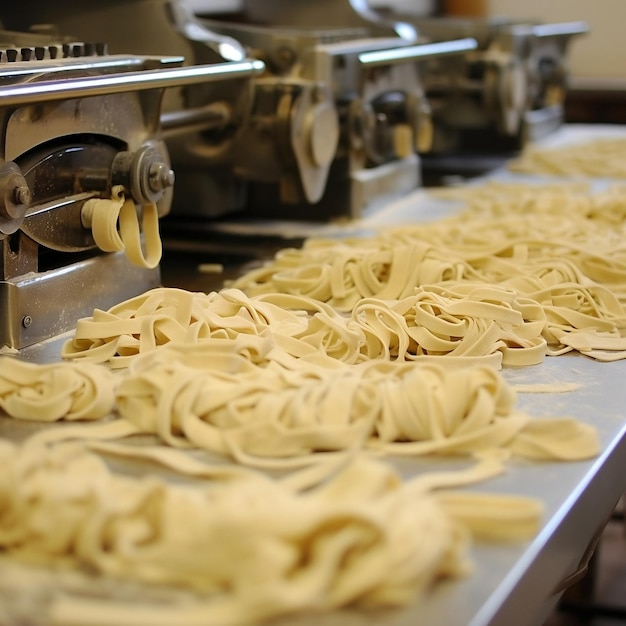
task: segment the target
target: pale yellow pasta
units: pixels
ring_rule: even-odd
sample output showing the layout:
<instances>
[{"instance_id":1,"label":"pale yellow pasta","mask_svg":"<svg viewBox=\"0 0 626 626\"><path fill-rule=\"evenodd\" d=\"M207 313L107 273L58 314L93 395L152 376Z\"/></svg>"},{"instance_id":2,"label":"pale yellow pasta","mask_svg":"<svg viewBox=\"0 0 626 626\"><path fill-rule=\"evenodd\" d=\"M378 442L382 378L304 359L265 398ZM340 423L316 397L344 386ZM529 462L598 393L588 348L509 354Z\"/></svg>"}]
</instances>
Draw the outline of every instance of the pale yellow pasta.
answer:
<instances>
[{"instance_id":1,"label":"pale yellow pasta","mask_svg":"<svg viewBox=\"0 0 626 626\"><path fill-rule=\"evenodd\" d=\"M531 417L515 409L515 392L492 366L453 358L445 361L372 359L359 363L345 364L322 353L297 357L287 353L268 337L241 334L232 339L219 339L193 344L172 343L142 355L123 376L119 376L115 392L115 411L121 418L98 425L43 431L33 437L42 443L72 439L101 440L117 439L140 434L157 436L163 443L176 448L198 448L233 459L241 464L262 468L289 468L306 466L364 448L399 455L472 454L482 450L509 449L521 432L532 443ZM544 419L546 447L565 438L568 442L562 453L556 446L546 459L590 458L600 451L596 430L573 419Z\"/></svg>"},{"instance_id":2,"label":"pale yellow pasta","mask_svg":"<svg viewBox=\"0 0 626 626\"><path fill-rule=\"evenodd\" d=\"M76 445L62 445L50 449L29 443L19 447L0 441L0 547L15 559L43 566L63 560L68 564L85 565L97 573L124 580L138 580L151 585L177 585L202 593L202 599L180 606L117 602L100 598L72 597L70 592L47 608L54 623L89 625L120 622L135 625L216 623L235 626L256 623L274 617L306 611L328 611L348 605L369 607L402 606L414 602L439 579L461 576L469 571L467 550L471 530L484 537L514 539L527 538L537 531L542 508L532 499L448 493L434 496L424 482L407 485L386 465L359 457L315 488L301 495L259 474L218 477L200 486L173 485L150 477L135 479L112 474L99 459ZM491 522L497 511L506 509L508 528ZM478 475L470 469L469 476L459 475L459 484ZM448 474L443 482L453 486L456 477Z\"/></svg>"},{"instance_id":3,"label":"pale yellow pasta","mask_svg":"<svg viewBox=\"0 0 626 626\"><path fill-rule=\"evenodd\" d=\"M318 455L364 447L392 454L414 455L435 454L471 454L480 450L510 447L520 433L527 433L532 417L515 409L515 393L493 368L486 366L452 368L430 362L421 363L376 361L332 370L299 360L286 364L271 361L262 369L239 354L237 368L233 357L226 372L211 355L209 346L171 346L137 362L118 388L117 399L119 414L136 427L136 432L154 434L173 447L193 446L233 458L240 463L260 467L293 467L317 461ZM590 458L600 451L595 429L572 419L545 420L546 446L568 433L570 446L561 454L556 447L549 459Z\"/></svg>"},{"instance_id":4,"label":"pale yellow pasta","mask_svg":"<svg viewBox=\"0 0 626 626\"><path fill-rule=\"evenodd\" d=\"M626 178L626 138L607 138L590 140L552 148L531 145L524 149L520 157L510 162L508 166L512 171L531 174L558 175L571 177L584 176L607 178Z\"/></svg>"},{"instance_id":5,"label":"pale yellow pasta","mask_svg":"<svg viewBox=\"0 0 626 626\"><path fill-rule=\"evenodd\" d=\"M468 206L455 217L428 224L410 225L383 230L376 237L342 240L310 239L301 248L281 252L265 266L234 281L233 285L254 297L273 298L279 292L319 300L336 309L352 312L360 307L362 301L381 301L380 310L433 287L456 293L462 290L467 294L478 284L489 285L495 294L497 289L514 292L517 302L525 302L533 322L543 321L544 327L532 341L534 363L543 357L539 343L546 342L545 354L554 355L582 347L581 352L599 360L614 360L623 356L623 337L626 333L626 249L625 238L626 194L622 188L596 194L585 193L580 186L571 185L560 190L555 186L529 188L518 184L488 184L481 186L435 192L438 197L466 201ZM475 322L476 306L468 297L454 305L459 317ZM529 350L510 351L510 357L522 358L515 364L523 364Z\"/></svg>"},{"instance_id":6,"label":"pale yellow pasta","mask_svg":"<svg viewBox=\"0 0 626 626\"><path fill-rule=\"evenodd\" d=\"M487 538L526 538L536 531L541 510L536 501L445 490L494 476L510 454L538 461L587 459L599 454L597 430L570 417L535 419L515 408L515 392L496 371L497 366L539 364L545 356L574 350L601 360L626 358L626 248L614 209L626 204L619 194L595 201L573 189L519 200L512 215L503 210L507 189L495 201L479 194L458 220L386 231L371 239L309 240L301 250L284 250L271 263L233 283L235 287L208 294L158 288L80 321L61 355L76 362L14 370L0 359L0 408L13 417L51 421L115 417L99 424L40 431L21 448L0 441L0 547L14 558L45 565L61 559L111 577L192 588L206 598L183 609L64 597L49 607L53 622L84 626L122 622L134 625L217 623L236 626L302 611L329 610L348 605L383 606L408 604L438 579L467 572L465 553L469 534ZM442 475L428 472L404 485L394 472L369 457L383 454L485 456L488 460L467 473ZM151 264L143 255L134 208L126 201L120 205L120 233L110 213L94 212L94 236L104 250L125 249L134 263ZM151 478L136 480L111 473L100 459L66 439L85 439L92 451L158 463L206 484L183 487ZM184 453L197 448L238 462L214 468ZM133 435L151 435L168 447L104 442ZM300 470L275 481L249 468ZM572 215L566 219L556 210L571 201ZM126 370L114 376L97 362Z\"/></svg>"},{"instance_id":7,"label":"pale yellow pasta","mask_svg":"<svg viewBox=\"0 0 626 626\"><path fill-rule=\"evenodd\" d=\"M451 228L462 223L525 216L532 218L522 223L527 224L526 228L541 232L543 224L549 224L549 230L543 233L586 241L604 239L610 248L619 247L622 241L621 235L626 227L626 186L614 185L604 190L592 193L589 184L565 182L546 184L489 181L481 184L457 187L430 189L429 195L442 200L456 201L462 207L456 216L437 222L442 226Z\"/></svg>"},{"instance_id":8,"label":"pale yellow pasta","mask_svg":"<svg viewBox=\"0 0 626 626\"><path fill-rule=\"evenodd\" d=\"M479 283L449 281L438 285L425 285L414 289L414 295L398 299L363 298L355 304L350 315L341 314L328 305L304 296L270 293L249 298L237 290L231 289L204 295L168 289L158 289L105 312L95 311L94 316L78 321L75 337L64 344L62 356L67 359L84 359L95 362L107 362L118 368L125 367L137 356L172 342L200 343L243 335L272 337L278 350L297 358L316 359L331 368L335 359L345 363L360 363L374 359L411 360L446 356L447 360L482 361L497 367L501 365L528 365L540 363L546 354L557 354L582 347L581 352L606 361L623 349L621 337L626 327L626 316L620 300L606 287L591 284L586 288L576 283L557 282L556 286L545 287L546 280L515 277L492 287ZM586 339L582 344L574 335L582 333ZM615 340L613 352L610 340Z\"/></svg>"},{"instance_id":9,"label":"pale yellow pasta","mask_svg":"<svg viewBox=\"0 0 626 626\"><path fill-rule=\"evenodd\" d=\"M143 206L141 212L142 218L141 229L138 220L136 207L132 197L125 198L122 186L117 186L112 189L112 199L92 198L85 202L82 213L83 219L90 225L94 241L99 248L106 252L124 252L131 263L140 267L149 268L155 268L161 260L162 248L159 232L159 222L158 209L154 203L149 203ZM142 247L142 232L145 240L145 253Z\"/></svg>"},{"instance_id":10,"label":"pale yellow pasta","mask_svg":"<svg viewBox=\"0 0 626 626\"><path fill-rule=\"evenodd\" d=\"M270 304L255 303L238 290L227 290L208 294L194 293L179 289L159 288L118 304L107 311L96 310L93 316L78 321L74 337L63 345L61 356L67 359L80 358L95 362L109 362L112 367L126 367L133 357L153 350L170 342L194 343L207 339L234 338L241 335L258 336L271 325L276 332L288 336L306 326L306 319L296 313L288 312Z\"/></svg>"},{"instance_id":11,"label":"pale yellow pasta","mask_svg":"<svg viewBox=\"0 0 626 626\"><path fill-rule=\"evenodd\" d=\"M621 359L624 352L622 336L626 334L626 250L624 224L626 193L616 188L600 194L587 194L581 185L534 187L495 184L434 192L441 197L465 201L469 205L451 220L384 230L377 237L346 239L309 239L302 248L280 251L272 262L234 281L233 288L210 294L188 294L174 290L157 290L79 322L75 338L66 344L62 355L67 358L85 358L123 368L136 355L172 341L196 341L243 332L257 334L269 331L281 349L298 358L321 358L322 354L349 364L376 358L407 359L437 356L507 365L539 364L544 356L577 350L599 360ZM475 301L481 285L490 286L490 303ZM413 299L420 315L413 315Z\"/></svg>"},{"instance_id":12,"label":"pale yellow pasta","mask_svg":"<svg viewBox=\"0 0 626 626\"><path fill-rule=\"evenodd\" d=\"M446 187L432 187L427 190L429 195L439 199L459 201L461 205L460 210L461 215L469 207L474 215L482 215L493 216L531 211L535 212L543 211L546 206L551 206L555 203L570 204L576 213L576 206L588 204L591 198L589 194L590 187L588 183L580 181L559 181L555 183L542 183L489 180L473 184L469 184Z\"/></svg>"},{"instance_id":13,"label":"pale yellow pasta","mask_svg":"<svg viewBox=\"0 0 626 626\"><path fill-rule=\"evenodd\" d=\"M12 417L18 419L48 422L62 420L95 420L104 417L110 413L114 404L114 382L111 373L103 368L89 364L78 366L72 363L60 363L44 365L30 363L11 357L0 357L0 409Z\"/></svg>"},{"instance_id":14,"label":"pale yellow pasta","mask_svg":"<svg viewBox=\"0 0 626 626\"><path fill-rule=\"evenodd\" d=\"M316 361L334 367L334 359L351 365L376 359L413 360L446 356L447 362L484 362L500 368L501 364L529 365L541 362L546 352L544 333L545 313L533 300L516 296L513 290L476 284L450 284L448 288L427 284L401 300L362 299L354 307L350 316L341 314L328 305L304 296L271 293L249 298L238 290L228 289L206 295L170 289L158 289L121 304L106 312L96 311L93 317L78 321L75 336L64 345L62 356L67 359L85 359L95 362L108 362L114 367L125 367L137 356L172 342L192 344L212 342L217 339L243 336L272 338L276 345L275 358L282 352L287 356Z\"/></svg>"},{"instance_id":15,"label":"pale yellow pasta","mask_svg":"<svg viewBox=\"0 0 626 626\"><path fill-rule=\"evenodd\" d=\"M329 306L306 297L271 293L260 295L253 299L275 304L287 309L305 310L312 314L306 328L285 342L280 335L274 335L278 343L294 356L310 357L310 352L294 343L294 339L346 363L361 363L373 360L421 360L445 356L447 363L487 363L498 368L502 364L534 364L542 361L546 348L542 333L544 326L543 311L532 302L516 298L513 291L479 285L463 285L457 289L430 285L417 288L415 294L400 300L362 299L354 307L349 317L339 314Z\"/></svg>"}]
</instances>

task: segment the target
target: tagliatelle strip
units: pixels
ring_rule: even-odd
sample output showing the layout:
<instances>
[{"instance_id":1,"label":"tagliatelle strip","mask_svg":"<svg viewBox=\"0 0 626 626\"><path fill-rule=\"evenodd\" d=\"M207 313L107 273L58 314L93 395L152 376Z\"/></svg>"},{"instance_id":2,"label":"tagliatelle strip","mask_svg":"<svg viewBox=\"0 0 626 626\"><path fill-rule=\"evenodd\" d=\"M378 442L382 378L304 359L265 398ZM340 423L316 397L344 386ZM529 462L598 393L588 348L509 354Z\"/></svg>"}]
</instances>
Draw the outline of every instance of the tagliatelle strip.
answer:
<instances>
[{"instance_id":1,"label":"tagliatelle strip","mask_svg":"<svg viewBox=\"0 0 626 626\"><path fill-rule=\"evenodd\" d=\"M0 545L14 559L45 566L60 559L92 568L95 572L122 580L137 580L152 585L177 585L203 594L201 599L174 606L108 600L99 593L94 598L72 597L71 590L47 607L53 623L90 625L121 622L134 625L218 623L223 625L242 626L274 617L313 610L318 613L346 606L381 607L402 606L414 601L441 578L459 577L469 571L467 552L470 528L483 537L515 539L531 536L537 529L542 507L532 499L449 493L434 494L422 484L405 485L388 466L360 457L315 488L302 495L258 474L218 477L202 486L172 485L150 477L135 479L112 474L98 458L74 444L47 448L31 444L19 447L0 441ZM490 522L496 511L507 509L507 527ZM447 476L445 483L454 484L454 476ZM466 482L462 471L458 481Z\"/></svg>"},{"instance_id":2,"label":"tagliatelle strip","mask_svg":"<svg viewBox=\"0 0 626 626\"><path fill-rule=\"evenodd\" d=\"M239 366L225 371L210 356L210 346L167 346L136 363L117 389L119 415L136 426L137 432L154 434L173 447L191 446L232 457L241 464L267 468L295 467L314 462L320 453L339 452L362 446L392 454L414 455L435 454L471 454L483 449L508 448L523 431L532 440L531 416L514 409L515 394L500 375L489 366L450 368L430 362L419 363L378 361L332 370L298 361L291 370L271 360L263 369L239 355ZM542 437L554 453L543 458L590 458L599 452L596 430L573 419L546 420ZM567 441L565 452L558 451L559 441Z\"/></svg>"},{"instance_id":3,"label":"tagliatelle strip","mask_svg":"<svg viewBox=\"0 0 626 626\"><path fill-rule=\"evenodd\" d=\"M591 238L607 236L610 244L619 244L619 233L625 228L626 208L626 188L621 185L615 185L603 191L592 193L588 183L575 183L567 182L534 184L528 183L489 181L481 184L444 188L429 189L428 194L437 199L459 202L462 207L458 215L439 222L448 225L471 222L531 215L540 220L551 217L551 232L570 234L581 240ZM606 224L613 227L611 231L605 231ZM576 232L582 224L586 225L580 232Z\"/></svg>"},{"instance_id":4,"label":"tagliatelle strip","mask_svg":"<svg viewBox=\"0 0 626 626\"><path fill-rule=\"evenodd\" d=\"M79 320L74 338L65 343L62 350L62 358L81 358L95 362L109 362L112 367L126 367L134 357L171 342L196 343L205 339L234 338L238 336L258 336L271 325L274 332L288 337L306 326L306 319L301 315L281 309L271 304L255 303L238 290L227 290L208 294L194 293L178 289L159 288L123 302L106 311L95 310L93 317Z\"/></svg>"},{"instance_id":5,"label":"tagliatelle strip","mask_svg":"<svg viewBox=\"0 0 626 626\"><path fill-rule=\"evenodd\" d=\"M112 410L114 403L114 383L112 374L104 368L89 364L79 365L72 363L62 363L43 365L28 363L12 357L0 357L0 408L13 418L49 422L61 420L96 420L107 416Z\"/></svg>"},{"instance_id":6,"label":"tagliatelle strip","mask_svg":"<svg viewBox=\"0 0 626 626\"><path fill-rule=\"evenodd\" d=\"M184 297L193 300L194 314L183 321L187 307L180 292L154 292L144 301L132 300L106 313L96 310L93 319L80 321L75 338L64 347L65 358L83 357L121 367L135 355L172 340L194 341L241 332L260 333L269 328L283 349L297 357L323 352L344 362L359 362L372 358L410 358L445 354L449 357L496 360L501 352L503 365L539 363L545 354L554 355L582 347L582 352L599 360L615 360L624 354L622 335L626 335L626 248L616 215L626 216L626 194L618 190L593 195L582 193L578 187L534 189L532 193L520 185L490 185L438 192L441 197L467 200L470 206L453 220L383 231L378 237L340 240L308 240L300 250L290 249L277 253L274 262L237 280L232 290ZM488 319L468 294L480 284L489 285L493 295L493 312L505 313L513 299L525 317L516 327L494 321L481 342L472 342ZM438 299L432 303L433 316L399 319L393 310L418 294L420 298ZM439 349L428 349L414 340L416 335L433 338ZM461 329L460 335L437 331L452 314L450 329ZM374 322L354 313L367 307L375 309ZM278 305L261 312L259 302ZM311 316L298 315L296 305ZM171 313L177 323L162 319Z\"/></svg>"},{"instance_id":7,"label":"tagliatelle strip","mask_svg":"<svg viewBox=\"0 0 626 626\"><path fill-rule=\"evenodd\" d=\"M576 349L608 361L624 343L619 339L626 322L621 303L608 289L600 286L581 287L577 284L565 284L535 291L529 290L540 285L525 283L529 293L523 296L509 283L492 287L478 283L451 282L438 285L425 285L415 289L414 294L399 300L363 299L354 306L350 316L340 314L331 307L307 297L270 293L249 298L238 290L228 289L208 294L195 294L173 289L157 289L115 307L107 312L95 311L93 317L79 320L74 338L64 344L62 356L67 359L85 359L95 362L108 362L114 367L126 367L135 357L172 342L199 343L225 337L270 335L282 351L294 357L325 362L330 368L334 359L347 363L360 363L375 359L411 360L445 356L448 361L487 362L494 366L538 364L548 354L557 354ZM581 332L586 339L583 346L575 337Z\"/></svg>"},{"instance_id":8,"label":"tagliatelle strip","mask_svg":"<svg viewBox=\"0 0 626 626\"><path fill-rule=\"evenodd\" d=\"M269 293L285 293L322 300L335 308L349 310L362 298L398 299L411 295L417 286L453 282L485 283L495 287L504 280L525 278L538 281L545 287L552 285L558 276L550 269L566 270L570 279L585 285L600 284L622 296L626 279L626 247L621 236L608 224L591 228L587 220L533 214L490 219L447 221L441 224L418 227L409 226L382 232L378 238L354 243L350 257L342 252L350 242L308 240L300 250L291 252L291 256L300 255L300 265L295 267L292 257L288 268L282 265L283 257L279 255L262 269L255 270L235 281L232 286L243 290L251 296ZM315 288L309 289L309 283L301 281L302 274L312 273L315 267ZM342 280L331 278L335 271Z\"/></svg>"},{"instance_id":9,"label":"tagliatelle strip","mask_svg":"<svg viewBox=\"0 0 626 626\"><path fill-rule=\"evenodd\" d=\"M544 319L545 326L541 333L547 344L546 353L554 355L582 347L582 352L599 360L615 360L624 356L623 338L626 334L626 250L625 239L626 193L618 188L599 194L584 194L573 185L558 193L553 186L543 191L538 186L530 193L527 186L490 184L482 187L468 187L437 192L438 197L467 201L469 206L457 216L432 223L384 230L376 237L342 240L310 239L299 250L291 249L277 254L273 261L233 282L232 286L243 290L252 297L270 297L277 292L304 298L317 299L338 310L353 311L362 300L402 300L431 285L458 291L460 286L481 284L514 292L517 299L534 304L533 320ZM471 318L475 305L468 302L465 317ZM458 302L457 311L465 313L464 302ZM524 350L510 352L520 357ZM541 358L537 347L535 359Z\"/></svg>"},{"instance_id":10,"label":"tagliatelle strip","mask_svg":"<svg viewBox=\"0 0 626 626\"><path fill-rule=\"evenodd\" d=\"M85 358L123 368L135 356L172 341L192 342L240 333L261 334L269 330L281 348L297 358L322 358L323 354L350 364L377 358L409 359L431 355L521 365L541 362L545 354L555 355L575 349L602 361L623 358L626 329L626 251L623 234L616 233L616 208L626 209L625 195L615 190L605 194L585 195L572 185L560 193L553 187L520 192L520 185L491 185L438 192L446 198L468 198L470 206L452 221L385 231L378 238L345 240L309 240L301 250L284 250L269 265L235 282L254 295L248 297L236 288L210 294L186 294L179 290L157 290L79 322L75 338L64 346L64 358ZM481 283L489 285L491 301L473 301ZM420 299L414 315L410 298ZM560 203L568 203L567 220ZM402 320L397 308L405 308Z\"/></svg>"},{"instance_id":11,"label":"tagliatelle strip","mask_svg":"<svg viewBox=\"0 0 626 626\"><path fill-rule=\"evenodd\" d=\"M121 419L91 428L79 427L38 433L29 441L30 451L18 464L33 475L22 474L18 499L0 477L0 545L27 561L65 556L113 577L132 577L149 583L186 585L210 595L209 600L186 611L176 607L176 623L213 620L221 624L240 624L303 610L331 609L353 603L378 606L404 604L438 576L457 573L459 563L452 557L455 531L427 546L425 538L442 524L441 510L482 536L527 536L537 528L537 503L469 494L431 494L423 485L450 486L457 480L430 476L397 489L393 497L378 499L397 479L360 460L307 496L316 506L292 514L293 486L311 487L329 467L338 467L357 450L405 455L464 454L498 450L536 460L583 460L599 453L596 430L571 418L534 420L514 408L514 393L492 368L477 364L487 356L505 364L539 363L546 353L576 349L593 356L605 351L613 358L619 351L623 314L621 299L592 276L600 274L619 284L620 275L576 238L551 253L560 260L564 249L575 253L558 267L544 263L547 240L516 233L516 221L506 218L492 228L433 230L432 243L409 229L395 239L342 243L340 263L301 270L297 253L289 257L299 287L291 294L262 289L255 297L233 288L210 294L193 294L179 290L155 290L80 322L74 339L66 344L63 356L132 367L120 380L115 394ZM291 469L307 465L307 475L290 475L279 487L247 470L212 472L204 465L186 462L177 450L137 448L135 458L149 458L188 475L229 480L228 489L211 488L207 499L212 517L206 518L204 494L151 480L140 483L101 472L97 461L57 442L65 438L112 439L133 434L154 434L172 447L196 447L233 458L241 464L265 468ZM133 619L135 624L172 623L174 614L144 606L86 604L72 597L52 606L53 618L70 625ZM95 444L92 449L133 458L133 446ZM212 564L201 558L197 546L210 535ZM84 474L94 482L63 481L66 462L69 475ZM406 545L406 536L419 534L419 564L412 561L415 537ZM56 519L50 534L41 533L39 519ZM335 254L330 242L319 242L319 256ZM375 498L381 523L373 523L368 508ZM363 265L351 249L363 249L371 264ZM481 470L458 481L465 485L485 473ZM37 474L38 454L43 460L45 478ZM385 568L396 568L398 574L383 580ZM67 408L49 419L78 414ZM41 443L55 442L56 452L48 453ZM18 509L1 506L3 493ZM485 231L494 239L486 246L480 243ZM13 526L17 509L22 516L18 531ZM498 273L499 284L480 282ZM277 279L288 287L291 277L281 274ZM575 278L566 285L559 277L566 274ZM471 361L473 368L451 367ZM442 253L433 247L447 241Z\"/></svg>"},{"instance_id":12,"label":"tagliatelle strip","mask_svg":"<svg viewBox=\"0 0 626 626\"><path fill-rule=\"evenodd\" d=\"M623 156L626 149L626 139L620 138L606 138L577 143L554 148L550 148L531 145L524 149L520 157L510 162L508 166L510 170L517 172L531 174L574 176L585 176L607 178L626 178L626 163Z\"/></svg>"},{"instance_id":13,"label":"tagliatelle strip","mask_svg":"<svg viewBox=\"0 0 626 626\"><path fill-rule=\"evenodd\" d=\"M306 297L271 293L257 296L254 300L271 303L287 309L306 310L312 315L305 329L295 334L288 341L274 333L276 341L291 354L309 359L311 354L294 342L303 343L345 363L361 363L373 360L422 360L444 356L448 364L488 363L496 368L503 364L534 364L542 361L546 351L545 341L542 336L545 321L541 307L533 306L533 302L518 299L512 291L477 284L456 288L426 285L415 290L416 294L399 300L363 299L356 304L349 317L343 316L328 306Z\"/></svg>"},{"instance_id":14,"label":"tagliatelle strip","mask_svg":"<svg viewBox=\"0 0 626 626\"><path fill-rule=\"evenodd\" d=\"M131 263L140 267L153 268L159 264L162 253L162 246L159 231L159 223L158 210L154 203L148 203L142 207L142 218L141 229L138 220L136 207L132 197L124 198L122 186L115 186L112 191L112 199L93 198L86 201L83 208L83 212L87 220L91 222L92 235L97 246L105 252L113 252L124 251ZM142 247L141 240L142 230L145 240L145 254Z\"/></svg>"},{"instance_id":15,"label":"tagliatelle strip","mask_svg":"<svg viewBox=\"0 0 626 626\"><path fill-rule=\"evenodd\" d=\"M118 381L115 391L115 408L121 419L96 425L42 431L32 437L43 444L71 439L112 440L139 434L155 435L170 447L197 448L228 457L243 465L266 469L303 467L362 449L399 455L472 454L482 450L513 449L521 453L544 446L546 459L590 458L600 451L596 430L571 418L543 419L542 442L536 445L531 416L514 409L515 393L493 367L476 363L471 367L450 367L456 361L390 361L381 359L348 365L335 360L330 368L325 360L292 357L283 351L270 338L240 335L234 339L216 339L198 344L170 344L140 357ZM528 445L513 447L522 432Z\"/></svg>"},{"instance_id":16,"label":"tagliatelle strip","mask_svg":"<svg viewBox=\"0 0 626 626\"><path fill-rule=\"evenodd\" d=\"M93 317L79 320L74 338L64 344L62 356L67 359L85 359L95 362L108 362L114 367L125 367L137 356L171 342L200 343L240 336L271 336L280 351L288 355L334 367L333 360L351 364L377 359L411 360L445 356L449 362L456 359L459 363L482 362L498 367L502 364L528 365L541 362L546 352L545 340L542 335L545 324L544 312L534 301L517 297L510 289L492 288L479 285L451 287L425 286L417 290L415 295L398 300L363 299L354 309L351 316L342 315L330 307L309 298L269 293L251 299L235 288L209 294L194 294L173 289L157 289L115 307L107 312L95 311Z\"/></svg>"}]
</instances>

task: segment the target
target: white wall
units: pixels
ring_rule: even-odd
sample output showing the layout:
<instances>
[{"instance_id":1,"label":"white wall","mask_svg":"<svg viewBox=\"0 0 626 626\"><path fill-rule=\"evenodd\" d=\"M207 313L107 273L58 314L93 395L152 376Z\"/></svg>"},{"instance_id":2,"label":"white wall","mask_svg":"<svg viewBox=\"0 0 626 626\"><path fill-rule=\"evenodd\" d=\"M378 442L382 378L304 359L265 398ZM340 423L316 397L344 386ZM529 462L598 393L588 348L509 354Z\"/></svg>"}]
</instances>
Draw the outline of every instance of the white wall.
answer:
<instances>
[{"instance_id":1,"label":"white wall","mask_svg":"<svg viewBox=\"0 0 626 626\"><path fill-rule=\"evenodd\" d=\"M586 21L591 31L572 40L568 53L571 74L573 78L597 78L620 79L626 82L626 0L488 0L489 14L523 19L534 18L544 22Z\"/></svg>"}]
</instances>

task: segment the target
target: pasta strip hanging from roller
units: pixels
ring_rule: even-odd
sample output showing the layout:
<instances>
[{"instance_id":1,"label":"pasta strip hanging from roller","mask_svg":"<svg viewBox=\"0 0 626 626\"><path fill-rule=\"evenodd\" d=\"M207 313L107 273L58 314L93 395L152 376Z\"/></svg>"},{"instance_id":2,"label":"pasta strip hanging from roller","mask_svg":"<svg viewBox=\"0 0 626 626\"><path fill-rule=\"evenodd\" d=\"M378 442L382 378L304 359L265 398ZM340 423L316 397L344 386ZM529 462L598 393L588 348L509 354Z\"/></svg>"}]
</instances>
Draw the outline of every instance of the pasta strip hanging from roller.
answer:
<instances>
[{"instance_id":1,"label":"pasta strip hanging from roller","mask_svg":"<svg viewBox=\"0 0 626 626\"><path fill-rule=\"evenodd\" d=\"M154 268L160 263L162 252L162 246L159 231L159 222L158 209L154 203L148 203L142 207L141 229L138 220L136 207L132 197L124 198L123 187L117 186L112 189L112 199L93 198L86 201L82 213L86 221L91 224L92 234L97 247L106 252L124 252L131 263L137 266L147 268ZM142 247L141 237L142 231L145 239L145 253Z\"/></svg>"}]
</instances>

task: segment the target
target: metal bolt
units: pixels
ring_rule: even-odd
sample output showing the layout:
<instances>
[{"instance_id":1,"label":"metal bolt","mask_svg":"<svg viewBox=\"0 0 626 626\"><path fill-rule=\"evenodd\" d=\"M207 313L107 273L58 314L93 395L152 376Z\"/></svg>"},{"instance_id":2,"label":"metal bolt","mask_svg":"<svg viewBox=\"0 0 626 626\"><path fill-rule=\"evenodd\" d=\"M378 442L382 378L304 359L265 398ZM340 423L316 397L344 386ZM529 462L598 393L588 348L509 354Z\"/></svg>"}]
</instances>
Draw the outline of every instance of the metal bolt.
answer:
<instances>
[{"instance_id":1,"label":"metal bolt","mask_svg":"<svg viewBox=\"0 0 626 626\"><path fill-rule=\"evenodd\" d=\"M275 50L272 59L280 71L288 71L294 64L297 58L297 54L292 48L287 45L282 45Z\"/></svg>"},{"instance_id":2,"label":"metal bolt","mask_svg":"<svg viewBox=\"0 0 626 626\"><path fill-rule=\"evenodd\" d=\"M6 234L10 234L17 231L23 220L26 212L31 201L31 193L27 182L21 173L20 169L15 163L7 161L0 165L0 232Z\"/></svg>"},{"instance_id":3,"label":"metal bolt","mask_svg":"<svg viewBox=\"0 0 626 626\"><path fill-rule=\"evenodd\" d=\"M27 185L19 185L14 188L13 193L13 200L15 204L22 205L29 205L31 201L32 197L30 189Z\"/></svg>"},{"instance_id":4,"label":"metal bolt","mask_svg":"<svg viewBox=\"0 0 626 626\"><path fill-rule=\"evenodd\" d=\"M32 317L29 315L25 315L22 319L21 323L24 328L28 328L32 323Z\"/></svg>"},{"instance_id":5,"label":"metal bolt","mask_svg":"<svg viewBox=\"0 0 626 626\"><path fill-rule=\"evenodd\" d=\"M162 162L154 162L150 165L149 172L149 186L154 191L159 191L173 186L175 181L175 172Z\"/></svg>"}]
</instances>

